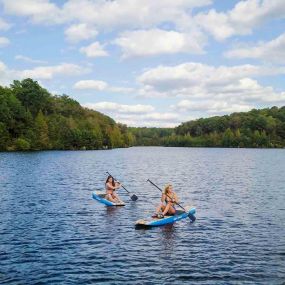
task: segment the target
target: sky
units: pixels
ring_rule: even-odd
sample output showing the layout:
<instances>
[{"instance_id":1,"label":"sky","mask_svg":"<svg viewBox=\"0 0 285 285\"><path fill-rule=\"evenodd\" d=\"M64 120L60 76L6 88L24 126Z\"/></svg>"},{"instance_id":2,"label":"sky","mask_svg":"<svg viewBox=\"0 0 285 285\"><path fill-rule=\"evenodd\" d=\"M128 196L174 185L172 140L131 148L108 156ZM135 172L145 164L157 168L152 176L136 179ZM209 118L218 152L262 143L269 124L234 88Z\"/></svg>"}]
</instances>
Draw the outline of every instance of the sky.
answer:
<instances>
[{"instance_id":1,"label":"sky","mask_svg":"<svg viewBox=\"0 0 285 285\"><path fill-rule=\"evenodd\" d=\"M66 94L78 101L81 105L99 111L128 126L165 127L174 127L182 122L198 118L251 110L251 109L285 105L285 0L246 0L242 1L226 0L50 0L0 0L0 85L8 86L16 79L33 78L53 94Z\"/></svg>"}]
</instances>

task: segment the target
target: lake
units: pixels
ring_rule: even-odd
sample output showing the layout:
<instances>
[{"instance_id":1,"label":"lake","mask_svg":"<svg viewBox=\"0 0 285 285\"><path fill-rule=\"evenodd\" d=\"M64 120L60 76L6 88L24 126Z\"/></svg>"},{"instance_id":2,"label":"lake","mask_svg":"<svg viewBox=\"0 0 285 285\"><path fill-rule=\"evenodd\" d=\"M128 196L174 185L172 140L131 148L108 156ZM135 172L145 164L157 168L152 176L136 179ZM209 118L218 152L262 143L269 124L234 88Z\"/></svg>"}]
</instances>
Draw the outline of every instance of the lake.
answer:
<instances>
[{"instance_id":1,"label":"lake","mask_svg":"<svg viewBox=\"0 0 285 285\"><path fill-rule=\"evenodd\" d=\"M231 149L197 148L132 147L134 148L96 151L54 151L19 153L0 153L0 284L6 284L280 284L284 284L285 278L285 149ZM183 205L195 205L197 221L191 224L187 218L171 226L148 229L135 229L134 221L152 215L160 199L160 192L145 181L149 178L162 187L168 182L172 183ZM121 180L127 189L140 198L134 203L122 188L118 191L126 203L126 207L108 208L92 199L92 191L104 188L107 170Z\"/></svg>"}]
</instances>

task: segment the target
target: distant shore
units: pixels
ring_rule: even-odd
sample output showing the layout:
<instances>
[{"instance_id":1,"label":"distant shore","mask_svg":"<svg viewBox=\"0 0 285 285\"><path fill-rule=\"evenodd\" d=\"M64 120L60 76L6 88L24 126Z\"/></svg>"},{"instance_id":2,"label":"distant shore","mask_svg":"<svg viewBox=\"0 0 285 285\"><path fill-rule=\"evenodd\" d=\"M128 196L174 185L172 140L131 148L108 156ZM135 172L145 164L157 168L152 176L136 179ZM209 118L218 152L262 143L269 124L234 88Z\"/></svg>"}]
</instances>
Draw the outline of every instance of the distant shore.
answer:
<instances>
[{"instance_id":1,"label":"distant shore","mask_svg":"<svg viewBox=\"0 0 285 285\"><path fill-rule=\"evenodd\" d=\"M37 81L28 78L21 81L14 81L10 88L0 86L0 151L28 151L51 150L89 150L121 148L133 146L197 147L251 148L285 148L285 107L273 107L258 110L254 109L248 112L233 113L228 115L205 118L185 122L174 128L129 127L121 123L117 123L111 118L99 112L82 107L78 102L66 95L55 96L39 85Z\"/></svg>"}]
</instances>

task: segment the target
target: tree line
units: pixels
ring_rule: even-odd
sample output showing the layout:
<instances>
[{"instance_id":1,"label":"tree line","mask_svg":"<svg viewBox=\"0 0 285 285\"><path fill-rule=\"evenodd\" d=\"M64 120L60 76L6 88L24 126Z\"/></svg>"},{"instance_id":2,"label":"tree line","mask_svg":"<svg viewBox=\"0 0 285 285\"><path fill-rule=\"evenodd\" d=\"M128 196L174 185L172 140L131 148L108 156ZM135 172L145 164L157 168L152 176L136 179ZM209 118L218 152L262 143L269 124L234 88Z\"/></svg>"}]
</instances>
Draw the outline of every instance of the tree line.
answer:
<instances>
[{"instance_id":1,"label":"tree line","mask_svg":"<svg viewBox=\"0 0 285 285\"><path fill-rule=\"evenodd\" d=\"M189 147L248 147L281 148L285 147L285 106L280 108L276 107L262 109L258 110L254 109L248 112L241 112L223 116L216 116L208 118L202 118L186 122L173 129L157 128L128 128L135 137L134 145L157 145L166 146Z\"/></svg>"},{"instance_id":2,"label":"tree line","mask_svg":"<svg viewBox=\"0 0 285 285\"><path fill-rule=\"evenodd\" d=\"M76 101L66 95L58 96L54 96L32 79L25 79L21 81L16 80L8 87L0 87L0 151L28 150L48 150L50 149L63 150L97 149L108 148L126 147L133 144L134 137L128 130L126 125L118 124L111 118L98 112L83 107Z\"/></svg>"},{"instance_id":3,"label":"tree line","mask_svg":"<svg viewBox=\"0 0 285 285\"><path fill-rule=\"evenodd\" d=\"M0 151L29 150L69 150L100 149L136 146L167 146L190 147L264 147L268 148L275 147L285 147L285 107L275 107L258 110L254 109L248 112L241 112L223 116L217 116L189 121L181 124L175 128L136 128L117 123L109 117L99 112L82 107L78 102L66 95L52 95L35 81L31 79L25 79L21 81L16 80L8 87L0 87Z\"/></svg>"},{"instance_id":4,"label":"tree line","mask_svg":"<svg viewBox=\"0 0 285 285\"><path fill-rule=\"evenodd\" d=\"M130 133L134 136L134 139L133 144L136 146L159 146L163 145L163 139L170 136L175 133L173 128L158 128L152 127L154 128L146 127L129 127L128 129Z\"/></svg>"}]
</instances>

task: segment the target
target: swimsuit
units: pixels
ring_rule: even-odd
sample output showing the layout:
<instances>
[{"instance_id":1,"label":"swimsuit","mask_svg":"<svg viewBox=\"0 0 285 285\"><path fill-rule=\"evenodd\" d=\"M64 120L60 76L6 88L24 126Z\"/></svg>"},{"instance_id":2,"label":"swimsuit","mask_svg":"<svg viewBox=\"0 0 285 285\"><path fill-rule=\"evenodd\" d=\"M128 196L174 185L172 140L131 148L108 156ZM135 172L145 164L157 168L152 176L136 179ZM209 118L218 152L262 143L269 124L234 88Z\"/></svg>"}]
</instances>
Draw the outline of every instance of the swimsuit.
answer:
<instances>
[{"instance_id":1,"label":"swimsuit","mask_svg":"<svg viewBox=\"0 0 285 285\"><path fill-rule=\"evenodd\" d=\"M174 204L172 206L175 211L175 213L173 215L175 215L177 210L176 209ZM165 198L165 202L167 204L169 201L167 200L167 198L170 198L166 196L166 198ZM173 197L171 199L173 199ZM166 195L166 194L165 194ZM174 196L174 195L173 196Z\"/></svg>"},{"instance_id":2,"label":"swimsuit","mask_svg":"<svg viewBox=\"0 0 285 285\"><path fill-rule=\"evenodd\" d=\"M109 194L113 195L113 193L115 190L111 188L110 189L106 183L106 188L105 186L106 190L106 194L109 195Z\"/></svg>"}]
</instances>

